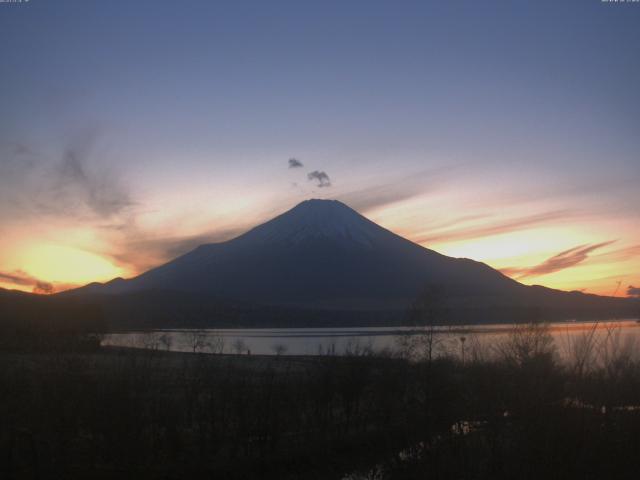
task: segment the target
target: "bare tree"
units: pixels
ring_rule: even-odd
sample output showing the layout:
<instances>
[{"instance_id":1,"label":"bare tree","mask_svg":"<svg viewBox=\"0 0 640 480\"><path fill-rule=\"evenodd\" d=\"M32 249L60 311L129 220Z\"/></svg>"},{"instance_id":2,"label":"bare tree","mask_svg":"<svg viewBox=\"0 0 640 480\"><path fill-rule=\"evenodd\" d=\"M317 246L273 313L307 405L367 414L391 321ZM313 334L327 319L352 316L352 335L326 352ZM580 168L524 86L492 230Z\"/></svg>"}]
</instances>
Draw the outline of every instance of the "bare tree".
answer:
<instances>
[{"instance_id":1,"label":"bare tree","mask_svg":"<svg viewBox=\"0 0 640 480\"><path fill-rule=\"evenodd\" d=\"M279 356L283 355L287 352L288 348L286 345L280 343L272 345L271 349L274 353L275 355Z\"/></svg>"},{"instance_id":2,"label":"bare tree","mask_svg":"<svg viewBox=\"0 0 640 480\"><path fill-rule=\"evenodd\" d=\"M208 346L211 353L217 354L221 354L224 352L225 344L225 339L220 333L216 332L210 332L208 336L209 341L208 342Z\"/></svg>"},{"instance_id":3,"label":"bare tree","mask_svg":"<svg viewBox=\"0 0 640 480\"><path fill-rule=\"evenodd\" d=\"M160 343L160 334L156 332L151 332L147 334L143 334L140 340L144 349L149 350L155 351L159 349Z\"/></svg>"},{"instance_id":4,"label":"bare tree","mask_svg":"<svg viewBox=\"0 0 640 480\"><path fill-rule=\"evenodd\" d=\"M633 355L636 350L635 337L625 335L620 325L615 323L611 324L606 323L603 327L598 350L600 364L606 374L611 378L615 378L619 376L619 372L627 368L632 363Z\"/></svg>"},{"instance_id":5,"label":"bare tree","mask_svg":"<svg viewBox=\"0 0 640 480\"><path fill-rule=\"evenodd\" d=\"M242 353L247 349L246 344L243 339L239 338L233 342L232 348L236 354L240 354Z\"/></svg>"},{"instance_id":6,"label":"bare tree","mask_svg":"<svg viewBox=\"0 0 640 480\"><path fill-rule=\"evenodd\" d=\"M590 372L596 367L597 355L597 345L598 339L597 334L599 322L594 322L587 330L577 335L573 335L567 330L565 339L562 344L566 359L565 361L570 371L581 379L586 373Z\"/></svg>"},{"instance_id":7,"label":"bare tree","mask_svg":"<svg viewBox=\"0 0 640 480\"><path fill-rule=\"evenodd\" d=\"M374 352L373 347L373 340L370 338L363 344L359 338L350 337L345 346L344 352L344 356L351 357L371 356Z\"/></svg>"},{"instance_id":8,"label":"bare tree","mask_svg":"<svg viewBox=\"0 0 640 480\"><path fill-rule=\"evenodd\" d=\"M438 285L430 285L422 292L412 305L409 312L409 321L414 330L405 334L400 335L397 339L397 343L403 356L410 358L425 359L430 365L443 339L442 334L442 327L448 323L446 313L444 288Z\"/></svg>"},{"instance_id":9,"label":"bare tree","mask_svg":"<svg viewBox=\"0 0 640 480\"><path fill-rule=\"evenodd\" d=\"M464 346L465 360L475 363L482 363L487 361L490 355L490 351L482 341L481 343L481 338L482 334L478 334L473 332L468 332L465 334L466 340L463 345Z\"/></svg>"},{"instance_id":10,"label":"bare tree","mask_svg":"<svg viewBox=\"0 0 640 480\"><path fill-rule=\"evenodd\" d=\"M198 329L196 330L189 330L183 333L185 334L187 343L191 349L193 353L196 353L203 350L204 348L208 346L206 330Z\"/></svg>"},{"instance_id":11,"label":"bare tree","mask_svg":"<svg viewBox=\"0 0 640 480\"><path fill-rule=\"evenodd\" d=\"M548 324L541 322L533 322L525 324L516 324L506 340L497 344L496 351L502 359L510 363L522 366L532 360L543 358L552 359L556 351L555 345Z\"/></svg>"},{"instance_id":12,"label":"bare tree","mask_svg":"<svg viewBox=\"0 0 640 480\"><path fill-rule=\"evenodd\" d=\"M173 338L170 333L166 332L159 337L159 343L163 345L167 351L170 351L173 342Z\"/></svg>"}]
</instances>

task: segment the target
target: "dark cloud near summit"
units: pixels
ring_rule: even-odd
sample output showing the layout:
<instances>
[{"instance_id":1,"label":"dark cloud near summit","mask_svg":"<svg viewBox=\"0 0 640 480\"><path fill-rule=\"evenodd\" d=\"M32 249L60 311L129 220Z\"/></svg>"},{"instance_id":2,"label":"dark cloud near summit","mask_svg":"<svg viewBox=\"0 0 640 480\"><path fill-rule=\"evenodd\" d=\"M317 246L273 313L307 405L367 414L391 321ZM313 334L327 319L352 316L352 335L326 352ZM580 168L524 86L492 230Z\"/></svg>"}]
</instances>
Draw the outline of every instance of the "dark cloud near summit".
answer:
<instances>
[{"instance_id":1,"label":"dark cloud near summit","mask_svg":"<svg viewBox=\"0 0 640 480\"><path fill-rule=\"evenodd\" d=\"M627 289L627 296L632 297L640 298L640 287L635 287L631 285L629 285Z\"/></svg>"},{"instance_id":2,"label":"dark cloud near summit","mask_svg":"<svg viewBox=\"0 0 640 480\"><path fill-rule=\"evenodd\" d=\"M300 168L304 166L304 164L299 160L295 158L290 158L288 161L288 168Z\"/></svg>"},{"instance_id":3,"label":"dark cloud near summit","mask_svg":"<svg viewBox=\"0 0 640 480\"><path fill-rule=\"evenodd\" d=\"M318 187L330 187L332 184L327 172L317 170L312 172L308 173L307 177L309 181L316 181Z\"/></svg>"}]
</instances>

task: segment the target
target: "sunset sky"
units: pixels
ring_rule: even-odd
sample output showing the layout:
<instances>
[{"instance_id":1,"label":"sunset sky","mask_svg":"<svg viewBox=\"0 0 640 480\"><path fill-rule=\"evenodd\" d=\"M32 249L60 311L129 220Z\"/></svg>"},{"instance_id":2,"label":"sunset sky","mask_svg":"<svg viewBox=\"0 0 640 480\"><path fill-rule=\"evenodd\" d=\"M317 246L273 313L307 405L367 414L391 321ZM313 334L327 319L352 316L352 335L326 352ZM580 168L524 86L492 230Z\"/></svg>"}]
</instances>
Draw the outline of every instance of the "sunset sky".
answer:
<instances>
[{"instance_id":1,"label":"sunset sky","mask_svg":"<svg viewBox=\"0 0 640 480\"><path fill-rule=\"evenodd\" d=\"M375 222L440 253L482 261L527 284L621 296L640 291L640 3L610 3L597 0L408 2L315 2L33 0L0 5L0 287L48 293L91 282L135 275L204 243L229 239L308 198L339 198Z\"/></svg>"}]
</instances>

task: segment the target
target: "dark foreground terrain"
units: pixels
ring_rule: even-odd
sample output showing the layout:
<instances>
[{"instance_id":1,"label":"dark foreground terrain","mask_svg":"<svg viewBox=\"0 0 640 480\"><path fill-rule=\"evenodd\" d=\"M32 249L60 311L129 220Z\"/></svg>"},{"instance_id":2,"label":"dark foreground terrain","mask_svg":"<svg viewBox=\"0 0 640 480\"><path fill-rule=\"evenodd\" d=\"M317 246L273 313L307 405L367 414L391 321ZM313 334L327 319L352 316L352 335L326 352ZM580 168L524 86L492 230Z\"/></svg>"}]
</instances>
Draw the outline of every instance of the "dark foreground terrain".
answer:
<instances>
[{"instance_id":1,"label":"dark foreground terrain","mask_svg":"<svg viewBox=\"0 0 640 480\"><path fill-rule=\"evenodd\" d=\"M377 479L433 478L438 479L568 479L637 478L640 465L640 367L623 351L609 351L597 361L585 349L577 348L574 359L562 367L557 364L543 331L530 335L515 336L490 361L469 352L465 362L447 359L411 361L401 358L378 358L363 350L344 357L253 357L123 350L0 352L0 477L4 479L122 479L240 478Z\"/></svg>"}]
</instances>

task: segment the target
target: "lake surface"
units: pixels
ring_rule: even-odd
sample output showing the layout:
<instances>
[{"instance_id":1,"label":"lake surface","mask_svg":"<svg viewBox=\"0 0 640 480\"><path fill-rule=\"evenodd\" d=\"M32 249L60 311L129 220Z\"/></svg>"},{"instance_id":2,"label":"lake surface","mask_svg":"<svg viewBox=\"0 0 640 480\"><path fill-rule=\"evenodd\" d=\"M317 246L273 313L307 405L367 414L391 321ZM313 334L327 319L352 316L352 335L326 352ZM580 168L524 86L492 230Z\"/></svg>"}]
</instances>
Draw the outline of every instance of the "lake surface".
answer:
<instances>
[{"instance_id":1,"label":"lake surface","mask_svg":"<svg viewBox=\"0 0 640 480\"><path fill-rule=\"evenodd\" d=\"M103 339L103 346L114 346L190 352L267 355L364 354L370 352L398 353L409 344L420 344L426 337L424 329L413 327L356 327L352 328L296 328L177 330L161 330L150 332L111 333ZM618 321L596 322L570 322L549 324L549 330L560 357L567 357L589 341L599 351L623 351L635 356L640 345L640 323L634 320L627 319ZM439 354L450 354L471 357L488 356L494 353L513 337L515 326L507 324L438 327L434 350Z\"/></svg>"}]
</instances>

